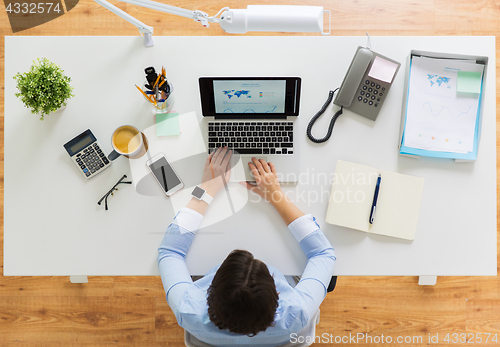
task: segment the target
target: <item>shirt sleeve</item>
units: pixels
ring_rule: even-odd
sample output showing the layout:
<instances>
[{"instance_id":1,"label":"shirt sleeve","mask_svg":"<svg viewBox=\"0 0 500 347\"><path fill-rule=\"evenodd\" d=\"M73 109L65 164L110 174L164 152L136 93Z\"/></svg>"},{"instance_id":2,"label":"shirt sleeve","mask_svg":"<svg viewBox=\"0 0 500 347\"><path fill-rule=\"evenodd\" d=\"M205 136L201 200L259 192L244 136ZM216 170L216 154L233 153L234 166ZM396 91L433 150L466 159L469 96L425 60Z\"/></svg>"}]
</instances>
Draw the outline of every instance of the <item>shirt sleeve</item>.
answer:
<instances>
[{"instance_id":1,"label":"shirt sleeve","mask_svg":"<svg viewBox=\"0 0 500 347\"><path fill-rule=\"evenodd\" d=\"M182 208L177 214L173 221L168 227L162 242L159 248L158 261L159 271L166 295L167 301L173 312L177 317L178 307L184 293L192 282L185 260L186 255L191 245L195 235L203 218L201 214L189 208Z\"/></svg>"},{"instance_id":2,"label":"shirt sleeve","mask_svg":"<svg viewBox=\"0 0 500 347\"><path fill-rule=\"evenodd\" d=\"M295 289L301 301L301 304L309 318L314 316L325 297L327 292L327 288L331 280L336 259L333 247L321 230L315 219L312 215L305 215L298 218L289 224L288 228L299 243L300 246L306 255L308 260L300 281L296 286Z\"/></svg>"}]
</instances>

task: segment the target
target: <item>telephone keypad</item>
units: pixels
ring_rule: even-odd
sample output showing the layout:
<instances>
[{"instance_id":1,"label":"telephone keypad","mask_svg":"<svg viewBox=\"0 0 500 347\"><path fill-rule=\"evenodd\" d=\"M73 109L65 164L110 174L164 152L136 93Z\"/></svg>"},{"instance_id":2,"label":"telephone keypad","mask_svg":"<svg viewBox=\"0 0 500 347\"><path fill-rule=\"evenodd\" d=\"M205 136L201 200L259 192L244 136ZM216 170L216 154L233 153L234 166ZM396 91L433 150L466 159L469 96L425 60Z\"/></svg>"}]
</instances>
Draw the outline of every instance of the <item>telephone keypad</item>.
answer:
<instances>
[{"instance_id":1,"label":"telephone keypad","mask_svg":"<svg viewBox=\"0 0 500 347\"><path fill-rule=\"evenodd\" d=\"M363 84L359 90L358 96L357 98L358 102L362 102L370 106L378 107L381 101L384 94L385 88L379 84L371 80L366 79Z\"/></svg>"}]
</instances>

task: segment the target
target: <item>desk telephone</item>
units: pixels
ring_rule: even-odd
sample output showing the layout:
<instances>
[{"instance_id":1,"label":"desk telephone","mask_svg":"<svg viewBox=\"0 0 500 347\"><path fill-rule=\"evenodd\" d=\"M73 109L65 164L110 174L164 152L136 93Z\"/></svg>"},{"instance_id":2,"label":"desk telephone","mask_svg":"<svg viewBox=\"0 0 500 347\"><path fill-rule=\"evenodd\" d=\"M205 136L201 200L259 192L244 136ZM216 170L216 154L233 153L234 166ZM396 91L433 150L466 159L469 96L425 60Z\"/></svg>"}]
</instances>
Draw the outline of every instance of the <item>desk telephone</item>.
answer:
<instances>
[{"instance_id":1,"label":"desk telephone","mask_svg":"<svg viewBox=\"0 0 500 347\"><path fill-rule=\"evenodd\" d=\"M320 110L311 120L307 129L307 135L311 141L318 143L325 142L331 135L335 121L342 113L344 108L372 120L376 119L388 92L400 67L401 64L395 61L364 47L359 46L357 50L341 85L341 86L334 91L330 91L328 99ZM342 108L333 116L326 136L321 139L314 138L311 133L312 126L317 119L322 115L333 98L336 91L338 92L333 103Z\"/></svg>"}]
</instances>

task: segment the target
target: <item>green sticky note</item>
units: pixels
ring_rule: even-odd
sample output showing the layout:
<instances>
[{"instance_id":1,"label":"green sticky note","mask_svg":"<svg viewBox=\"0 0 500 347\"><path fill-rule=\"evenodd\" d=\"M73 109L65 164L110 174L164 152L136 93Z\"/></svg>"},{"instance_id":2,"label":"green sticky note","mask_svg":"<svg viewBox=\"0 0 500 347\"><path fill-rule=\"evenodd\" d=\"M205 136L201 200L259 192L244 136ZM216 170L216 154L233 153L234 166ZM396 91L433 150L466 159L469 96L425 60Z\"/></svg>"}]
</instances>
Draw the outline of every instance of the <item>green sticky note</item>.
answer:
<instances>
[{"instance_id":1,"label":"green sticky note","mask_svg":"<svg viewBox=\"0 0 500 347\"><path fill-rule=\"evenodd\" d=\"M457 92L462 93L474 93L479 94L481 91L482 73L480 72L458 71L457 80Z\"/></svg>"},{"instance_id":2,"label":"green sticky note","mask_svg":"<svg viewBox=\"0 0 500 347\"><path fill-rule=\"evenodd\" d=\"M180 134L179 117L179 113L157 113L156 116L156 136L174 136Z\"/></svg>"}]
</instances>

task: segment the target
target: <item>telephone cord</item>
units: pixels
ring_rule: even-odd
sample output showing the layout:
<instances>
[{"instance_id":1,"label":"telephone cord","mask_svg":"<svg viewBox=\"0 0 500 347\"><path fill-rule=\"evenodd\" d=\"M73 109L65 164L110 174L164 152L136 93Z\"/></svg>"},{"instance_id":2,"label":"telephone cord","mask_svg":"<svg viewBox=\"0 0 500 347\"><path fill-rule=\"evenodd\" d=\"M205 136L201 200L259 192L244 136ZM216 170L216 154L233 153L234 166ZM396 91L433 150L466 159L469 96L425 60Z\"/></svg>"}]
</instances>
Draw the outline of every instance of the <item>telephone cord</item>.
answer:
<instances>
[{"instance_id":1,"label":"telephone cord","mask_svg":"<svg viewBox=\"0 0 500 347\"><path fill-rule=\"evenodd\" d=\"M335 113L330 122L327 133L323 138L319 139L315 138L312 134L312 128L317 119L323 114L328 106L332 100L335 93L339 88L338 88L333 91L329 91L329 95L327 100L322 107L312 118L307 127L307 136L312 142L317 143L322 143L327 141L331 137L335 123L337 119L343 112L343 106Z\"/></svg>"}]
</instances>

